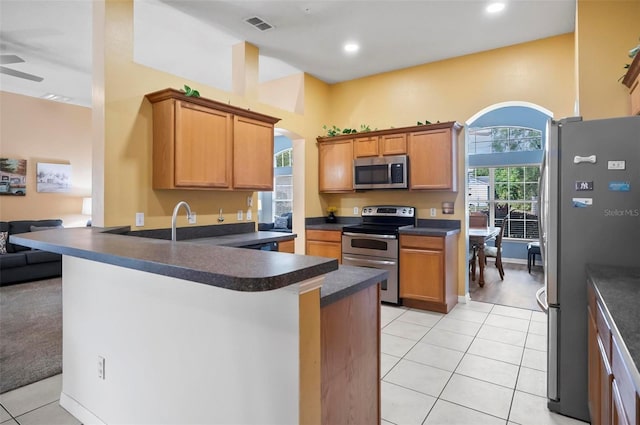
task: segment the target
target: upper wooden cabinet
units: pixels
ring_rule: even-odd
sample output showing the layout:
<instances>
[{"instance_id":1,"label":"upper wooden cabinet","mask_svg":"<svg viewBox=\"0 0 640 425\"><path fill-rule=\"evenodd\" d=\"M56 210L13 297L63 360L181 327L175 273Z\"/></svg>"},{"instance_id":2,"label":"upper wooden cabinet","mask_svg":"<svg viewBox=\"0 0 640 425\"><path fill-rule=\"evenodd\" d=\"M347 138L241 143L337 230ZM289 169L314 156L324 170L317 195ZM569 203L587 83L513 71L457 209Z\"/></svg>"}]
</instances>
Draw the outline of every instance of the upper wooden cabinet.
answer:
<instances>
[{"instance_id":1,"label":"upper wooden cabinet","mask_svg":"<svg viewBox=\"0 0 640 425\"><path fill-rule=\"evenodd\" d=\"M318 137L319 165L319 192L353 192L353 158L407 154L409 158L409 188L413 190L436 190L457 191L456 167L457 161L456 147L458 135L462 127L457 121L434 124L382 130L329 137Z\"/></svg>"},{"instance_id":2,"label":"upper wooden cabinet","mask_svg":"<svg viewBox=\"0 0 640 425\"><path fill-rule=\"evenodd\" d=\"M273 126L279 119L204 98L189 97L176 89L166 89L145 95L153 106L153 189L166 189L273 190Z\"/></svg>"},{"instance_id":3,"label":"upper wooden cabinet","mask_svg":"<svg viewBox=\"0 0 640 425\"><path fill-rule=\"evenodd\" d=\"M375 156L398 155L407 154L406 137L406 133L400 133L398 134L385 134L378 136L357 137L354 142L354 158Z\"/></svg>"},{"instance_id":4,"label":"upper wooden cabinet","mask_svg":"<svg viewBox=\"0 0 640 425\"><path fill-rule=\"evenodd\" d=\"M461 126L456 123L448 123L448 126L410 133L408 137L407 148L410 160L409 171L409 188L415 190L438 190L457 191L457 152L456 148L458 136Z\"/></svg>"},{"instance_id":5,"label":"upper wooden cabinet","mask_svg":"<svg viewBox=\"0 0 640 425\"><path fill-rule=\"evenodd\" d=\"M629 88L630 96L630 111L631 115L640 115L640 54L637 54L631 64L623 79L623 83Z\"/></svg>"},{"instance_id":6,"label":"upper wooden cabinet","mask_svg":"<svg viewBox=\"0 0 640 425\"><path fill-rule=\"evenodd\" d=\"M237 189L252 189L264 191L269 191L273 190L274 125L265 122L236 115L234 119L233 156L233 186Z\"/></svg>"},{"instance_id":7,"label":"upper wooden cabinet","mask_svg":"<svg viewBox=\"0 0 640 425\"><path fill-rule=\"evenodd\" d=\"M319 192L353 192L353 139L342 140L318 143L319 161Z\"/></svg>"}]
</instances>

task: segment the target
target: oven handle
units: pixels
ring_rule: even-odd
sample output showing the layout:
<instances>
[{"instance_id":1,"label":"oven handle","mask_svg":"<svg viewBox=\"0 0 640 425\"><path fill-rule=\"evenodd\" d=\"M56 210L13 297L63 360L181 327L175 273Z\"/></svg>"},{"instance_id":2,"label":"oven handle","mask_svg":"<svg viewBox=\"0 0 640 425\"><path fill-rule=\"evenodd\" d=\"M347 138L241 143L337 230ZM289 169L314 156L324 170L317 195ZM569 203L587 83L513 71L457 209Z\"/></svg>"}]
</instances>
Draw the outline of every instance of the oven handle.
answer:
<instances>
[{"instance_id":1,"label":"oven handle","mask_svg":"<svg viewBox=\"0 0 640 425\"><path fill-rule=\"evenodd\" d=\"M364 237L368 238L385 239L396 239L398 238L394 235L382 235L363 233L359 233L343 232L343 235L353 237Z\"/></svg>"},{"instance_id":2,"label":"oven handle","mask_svg":"<svg viewBox=\"0 0 640 425\"><path fill-rule=\"evenodd\" d=\"M396 261L373 260L369 259L364 259L360 258L350 257L343 255L343 260L358 262L363 263L367 263L381 265L395 265Z\"/></svg>"}]
</instances>

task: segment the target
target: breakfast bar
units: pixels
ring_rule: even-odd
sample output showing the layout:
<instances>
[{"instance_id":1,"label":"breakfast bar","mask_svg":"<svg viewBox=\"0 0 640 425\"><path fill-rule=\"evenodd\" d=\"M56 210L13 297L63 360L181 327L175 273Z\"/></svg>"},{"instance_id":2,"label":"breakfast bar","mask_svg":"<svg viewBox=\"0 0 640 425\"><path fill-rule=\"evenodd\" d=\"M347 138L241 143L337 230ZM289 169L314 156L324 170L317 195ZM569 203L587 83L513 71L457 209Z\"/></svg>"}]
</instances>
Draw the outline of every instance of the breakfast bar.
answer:
<instances>
[{"instance_id":1,"label":"breakfast bar","mask_svg":"<svg viewBox=\"0 0 640 425\"><path fill-rule=\"evenodd\" d=\"M12 236L11 242L63 254L63 385L60 404L83 423L326 423L336 420L335 411L379 423L379 361L365 363L359 360L379 357L379 283L387 278L387 273L380 270L338 266L337 261L319 257L218 246L214 243L173 242L166 240L109 233L96 227L49 230ZM353 350L337 333L345 329L364 337ZM353 393L350 387L364 387L371 388L356 401L343 399L341 393ZM358 374L344 374L344 370L358 370ZM335 354L350 353L345 358ZM330 392L326 386L334 381Z\"/></svg>"}]
</instances>

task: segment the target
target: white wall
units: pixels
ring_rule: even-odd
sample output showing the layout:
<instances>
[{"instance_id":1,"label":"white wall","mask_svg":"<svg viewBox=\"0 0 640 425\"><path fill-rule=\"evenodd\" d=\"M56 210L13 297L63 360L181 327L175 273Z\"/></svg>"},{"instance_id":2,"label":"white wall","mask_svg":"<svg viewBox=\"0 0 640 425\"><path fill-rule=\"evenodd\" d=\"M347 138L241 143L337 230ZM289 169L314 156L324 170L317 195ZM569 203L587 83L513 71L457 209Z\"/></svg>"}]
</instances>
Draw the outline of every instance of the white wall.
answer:
<instances>
[{"instance_id":1,"label":"white wall","mask_svg":"<svg viewBox=\"0 0 640 425\"><path fill-rule=\"evenodd\" d=\"M257 423L290 424L299 422L299 318L297 286L271 291L254 293L234 291L72 257L63 256L63 385L61 405L84 423L173 424ZM98 356L106 357L105 380L98 379L97 365Z\"/></svg>"}]
</instances>

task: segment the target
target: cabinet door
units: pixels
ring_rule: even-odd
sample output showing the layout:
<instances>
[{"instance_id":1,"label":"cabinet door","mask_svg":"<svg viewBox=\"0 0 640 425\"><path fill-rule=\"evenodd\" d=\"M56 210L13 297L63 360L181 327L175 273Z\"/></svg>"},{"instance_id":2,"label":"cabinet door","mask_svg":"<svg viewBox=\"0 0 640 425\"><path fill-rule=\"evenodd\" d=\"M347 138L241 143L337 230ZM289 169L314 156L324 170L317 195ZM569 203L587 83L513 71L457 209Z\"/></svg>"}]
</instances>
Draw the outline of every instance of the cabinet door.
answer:
<instances>
[{"instance_id":1,"label":"cabinet door","mask_svg":"<svg viewBox=\"0 0 640 425\"><path fill-rule=\"evenodd\" d=\"M408 140L408 153L410 161L409 169L410 173L409 183L411 189L417 189L456 190L455 181L454 150L450 129L443 129L411 133Z\"/></svg>"},{"instance_id":2,"label":"cabinet door","mask_svg":"<svg viewBox=\"0 0 640 425\"><path fill-rule=\"evenodd\" d=\"M294 240L292 239L290 240L282 241L278 242L278 251L281 252L290 253L294 253L295 249Z\"/></svg>"},{"instance_id":3,"label":"cabinet door","mask_svg":"<svg viewBox=\"0 0 640 425\"><path fill-rule=\"evenodd\" d=\"M612 382L612 387L611 396L612 400L611 409L611 425L629 425L628 419L624 409L622 400L618 386L615 378Z\"/></svg>"},{"instance_id":4,"label":"cabinet door","mask_svg":"<svg viewBox=\"0 0 640 425\"><path fill-rule=\"evenodd\" d=\"M337 259L340 264L342 255L341 250L341 244L334 242L307 240L306 243L306 255L318 256L322 257L333 258Z\"/></svg>"},{"instance_id":5,"label":"cabinet door","mask_svg":"<svg viewBox=\"0 0 640 425\"><path fill-rule=\"evenodd\" d=\"M273 125L244 117L234 116L233 159L233 187L237 189L248 189L266 191L273 191L273 166L274 142Z\"/></svg>"},{"instance_id":6,"label":"cabinet door","mask_svg":"<svg viewBox=\"0 0 640 425\"><path fill-rule=\"evenodd\" d=\"M603 425L610 425L612 418L612 386L613 376L611 368L602 340L598 336L597 340L599 353L600 389L599 397L600 399L600 420L593 422Z\"/></svg>"},{"instance_id":7,"label":"cabinet door","mask_svg":"<svg viewBox=\"0 0 640 425\"><path fill-rule=\"evenodd\" d=\"M441 303L445 302L444 273L444 259L443 251L437 250L427 250L408 248L400 248L400 297L418 300L428 301L432 301Z\"/></svg>"},{"instance_id":8,"label":"cabinet door","mask_svg":"<svg viewBox=\"0 0 640 425\"><path fill-rule=\"evenodd\" d=\"M175 187L231 188L232 115L230 114L203 107L182 102L176 102L175 165Z\"/></svg>"},{"instance_id":9,"label":"cabinet door","mask_svg":"<svg viewBox=\"0 0 640 425\"><path fill-rule=\"evenodd\" d=\"M349 192L353 191L353 139L334 142L324 142L318 144L319 160L319 192Z\"/></svg>"},{"instance_id":10,"label":"cabinet door","mask_svg":"<svg viewBox=\"0 0 640 425\"><path fill-rule=\"evenodd\" d=\"M596 321L592 311L591 306L589 306L588 311L588 393L589 407L592 425L600 425L601 413L601 388L600 377L601 379L600 363Z\"/></svg>"},{"instance_id":11,"label":"cabinet door","mask_svg":"<svg viewBox=\"0 0 640 425\"><path fill-rule=\"evenodd\" d=\"M354 144L354 157L356 158L363 157L378 156L379 152L379 141L377 136L372 137L364 137L356 138Z\"/></svg>"},{"instance_id":12,"label":"cabinet door","mask_svg":"<svg viewBox=\"0 0 640 425\"><path fill-rule=\"evenodd\" d=\"M630 89L630 93L631 115L640 115L640 74L638 76L633 84Z\"/></svg>"},{"instance_id":13,"label":"cabinet door","mask_svg":"<svg viewBox=\"0 0 640 425\"><path fill-rule=\"evenodd\" d=\"M399 155L406 154L407 152L406 134L393 134L380 136L380 151L381 155Z\"/></svg>"}]
</instances>

